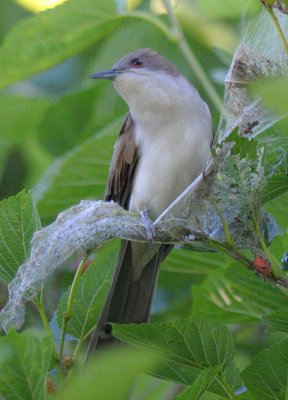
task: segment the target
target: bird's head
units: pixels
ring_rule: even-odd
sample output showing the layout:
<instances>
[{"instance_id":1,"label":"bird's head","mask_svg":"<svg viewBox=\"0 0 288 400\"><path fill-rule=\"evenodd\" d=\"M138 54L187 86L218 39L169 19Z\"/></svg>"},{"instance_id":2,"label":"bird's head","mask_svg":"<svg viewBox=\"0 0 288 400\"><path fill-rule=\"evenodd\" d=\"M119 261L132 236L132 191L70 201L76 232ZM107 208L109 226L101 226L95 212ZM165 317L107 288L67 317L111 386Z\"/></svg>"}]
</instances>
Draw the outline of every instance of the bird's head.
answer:
<instances>
[{"instance_id":1,"label":"bird's head","mask_svg":"<svg viewBox=\"0 0 288 400\"><path fill-rule=\"evenodd\" d=\"M104 72L97 73L92 76L93 79L107 79L112 80L116 88L119 93L129 105L133 107L134 101L147 103L147 99L151 96L151 92L155 94L154 97L158 96L158 100L165 101L165 97L169 98L169 83L174 86L175 77L182 77L177 68L169 61L165 58L159 55L155 51L148 49L139 49L126 55L113 65L112 69ZM157 99L151 99L152 103Z\"/></svg>"}]
</instances>

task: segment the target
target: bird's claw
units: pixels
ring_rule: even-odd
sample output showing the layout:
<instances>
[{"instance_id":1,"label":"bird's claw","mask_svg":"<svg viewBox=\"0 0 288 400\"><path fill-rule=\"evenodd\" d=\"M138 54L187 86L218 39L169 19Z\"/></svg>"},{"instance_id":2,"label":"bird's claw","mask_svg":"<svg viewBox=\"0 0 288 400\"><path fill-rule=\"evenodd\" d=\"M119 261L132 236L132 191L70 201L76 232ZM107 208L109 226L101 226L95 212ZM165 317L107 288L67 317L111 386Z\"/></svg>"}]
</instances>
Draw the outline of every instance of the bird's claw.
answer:
<instances>
[{"instance_id":1,"label":"bird's claw","mask_svg":"<svg viewBox=\"0 0 288 400\"><path fill-rule=\"evenodd\" d=\"M152 249L154 246L153 239L154 239L156 235L154 222L151 220L148 209L144 211L141 211L141 219L143 223L146 233L147 238L149 241Z\"/></svg>"}]
</instances>

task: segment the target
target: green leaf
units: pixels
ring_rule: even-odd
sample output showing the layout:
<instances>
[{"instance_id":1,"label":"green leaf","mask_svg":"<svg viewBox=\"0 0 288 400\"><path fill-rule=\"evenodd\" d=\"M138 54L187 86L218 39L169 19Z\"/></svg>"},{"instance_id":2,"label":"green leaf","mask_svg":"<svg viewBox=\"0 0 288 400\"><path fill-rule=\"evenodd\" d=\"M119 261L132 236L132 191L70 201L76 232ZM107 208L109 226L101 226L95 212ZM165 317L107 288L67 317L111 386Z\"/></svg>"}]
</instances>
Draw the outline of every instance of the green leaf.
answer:
<instances>
[{"instance_id":1,"label":"green leaf","mask_svg":"<svg viewBox=\"0 0 288 400\"><path fill-rule=\"evenodd\" d=\"M83 50L113 30L121 21L117 14L114 1L108 0L104 2L99 0L70 0L65 3L51 10L46 11L24 20L17 24L6 37L0 50L0 57L1 61L0 70L0 87L3 87L51 67L61 62Z\"/></svg>"},{"instance_id":2,"label":"green leaf","mask_svg":"<svg viewBox=\"0 0 288 400\"><path fill-rule=\"evenodd\" d=\"M257 141L253 139L249 139L244 136L239 136L238 133L238 128L232 131L226 139L225 137L225 142L228 143L233 142L234 144L230 154L234 156L237 155L242 159L255 160L257 159Z\"/></svg>"},{"instance_id":3,"label":"green leaf","mask_svg":"<svg viewBox=\"0 0 288 400\"><path fill-rule=\"evenodd\" d=\"M62 158L57 160L49 169L39 182L35 190L35 198L38 202L37 206L42 220L48 223L52 221L62 211L84 199L98 199L103 197L108 175L109 166L115 141L113 134L118 133L120 128L120 123L118 119L96 136L87 140Z\"/></svg>"},{"instance_id":4,"label":"green leaf","mask_svg":"<svg viewBox=\"0 0 288 400\"><path fill-rule=\"evenodd\" d=\"M269 348L258 354L256 358L252 362L242 373L242 377L246 385L251 392L255 400L272 400L276 399L283 400L287 399L288 391L287 392L288 382L288 339L286 339L273 345Z\"/></svg>"},{"instance_id":5,"label":"green leaf","mask_svg":"<svg viewBox=\"0 0 288 400\"><path fill-rule=\"evenodd\" d=\"M113 334L119 339L123 341L137 346L145 350L149 350L161 357L162 361L160 366L152 371L153 375L180 383L186 385L191 385L202 371L213 366L220 366L222 374L230 368L235 351L231 334L227 328L218 322L201 319L193 320L180 320L168 323L156 323L136 325L121 325L113 324ZM224 378L218 376L215 383L210 389L214 393L227 394L220 383ZM235 377L233 373L233 383L236 382ZM225 382L228 388L229 383Z\"/></svg>"},{"instance_id":6,"label":"green leaf","mask_svg":"<svg viewBox=\"0 0 288 400\"><path fill-rule=\"evenodd\" d=\"M206 369L199 374L192 386L187 389L179 395L173 398L173 400L197 400L201 399L202 395L207 391L212 383L215 379L221 368L219 366L215 366Z\"/></svg>"},{"instance_id":7,"label":"green leaf","mask_svg":"<svg viewBox=\"0 0 288 400\"><path fill-rule=\"evenodd\" d=\"M28 330L21 334L19 334L12 330L6 337L0 337L0 389L4 399L7 400L21 399L25 400L30 399L42 399L46 398L45 394L46 390L45 383L46 377L49 367L51 358L52 338L46 331Z\"/></svg>"},{"instance_id":8,"label":"green leaf","mask_svg":"<svg viewBox=\"0 0 288 400\"><path fill-rule=\"evenodd\" d=\"M208 318L212 318L229 323L245 323L257 321L265 314L283 307L287 304L287 298L279 288L274 288L268 283L264 283L253 273L238 265L234 265L225 270L218 270L208 276L201 285L193 287L193 302L192 317L204 316Z\"/></svg>"},{"instance_id":9,"label":"green leaf","mask_svg":"<svg viewBox=\"0 0 288 400\"><path fill-rule=\"evenodd\" d=\"M82 370L80 375L74 376L60 398L62 400L89 400L93 399L118 400L128 400L133 389L134 381L140 372L155 365L155 358L148 352L145 353L126 348L124 349L118 349L113 352L104 352L92 361Z\"/></svg>"},{"instance_id":10,"label":"green leaf","mask_svg":"<svg viewBox=\"0 0 288 400\"><path fill-rule=\"evenodd\" d=\"M46 100L37 98L17 97L0 95L0 124L1 128L0 135L1 139L5 139L13 142L15 141L19 142L27 140L27 136L31 134L40 121L49 104Z\"/></svg>"},{"instance_id":11,"label":"green leaf","mask_svg":"<svg viewBox=\"0 0 288 400\"><path fill-rule=\"evenodd\" d=\"M122 100L111 83L103 82L97 82L93 81L94 85L89 89L83 90L68 96L63 97L48 108L40 124L38 137L42 145L52 154L56 156L60 156L64 153L94 134L105 126L109 126L111 122L125 113L127 109L126 105ZM89 76L86 76L86 81L89 82Z\"/></svg>"},{"instance_id":12,"label":"green leaf","mask_svg":"<svg viewBox=\"0 0 288 400\"><path fill-rule=\"evenodd\" d=\"M72 314L67 326L67 332L80 339L84 339L93 329L98 320L110 286L111 280L118 255L119 249L119 241L114 241L102 247L97 253L97 259L89 267L80 279L77 286L72 310ZM67 309L68 301L71 288L70 286L61 299L57 312L58 327L62 328L63 314Z\"/></svg>"},{"instance_id":13,"label":"green leaf","mask_svg":"<svg viewBox=\"0 0 288 400\"><path fill-rule=\"evenodd\" d=\"M54 103L46 112L41 122L38 135L41 145L51 153L56 156L60 156L65 152L88 137L87 130L87 125L89 125L95 102L95 88L83 91L62 98Z\"/></svg>"},{"instance_id":14,"label":"green leaf","mask_svg":"<svg viewBox=\"0 0 288 400\"><path fill-rule=\"evenodd\" d=\"M23 191L13 197L3 200L0 204L0 277L6 285L12 280L19 266L23 264L29 253L31 240L34 232L40 228L40 223L37 211L30 194Z\"/></svg>"}]
</instances>

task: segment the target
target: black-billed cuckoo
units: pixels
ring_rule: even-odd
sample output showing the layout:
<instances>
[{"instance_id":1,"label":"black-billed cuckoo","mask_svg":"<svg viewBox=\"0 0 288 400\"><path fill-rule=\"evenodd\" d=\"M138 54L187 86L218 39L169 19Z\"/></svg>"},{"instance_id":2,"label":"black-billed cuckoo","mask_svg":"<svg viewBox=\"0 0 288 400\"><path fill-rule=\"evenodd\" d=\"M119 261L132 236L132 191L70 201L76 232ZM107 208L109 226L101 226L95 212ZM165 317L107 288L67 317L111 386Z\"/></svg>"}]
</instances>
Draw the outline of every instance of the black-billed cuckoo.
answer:
<instances>
[{"instance_id":1,"label":"black-billed cuckoo","mask_svg":"<svg viewBox=\"0 0 288 400\"><path fill-rule=\"evenodd\" d=\"M114 149L105 196L105 201L113 200L128 210L138 212L145 216L158 217L169 205L204 169L210 154L210 148L213 138L213 129L211 116L207 104L201 99L197 90L184 78L173 64L150 49L139 49L125 56L113 66L111 70L95 74L92 78L112 80L117 91L129 106L129 111L122 127ZM93 338L95 346L99 334L104 339L110 335L108 322L127 323L149 322L151 304L155 290L160 264L171 249L170 245L155 245L152 249L149 243L137 243L124 240L121 246L117 267L109 295Z\"/></svg>"}]
</instances>

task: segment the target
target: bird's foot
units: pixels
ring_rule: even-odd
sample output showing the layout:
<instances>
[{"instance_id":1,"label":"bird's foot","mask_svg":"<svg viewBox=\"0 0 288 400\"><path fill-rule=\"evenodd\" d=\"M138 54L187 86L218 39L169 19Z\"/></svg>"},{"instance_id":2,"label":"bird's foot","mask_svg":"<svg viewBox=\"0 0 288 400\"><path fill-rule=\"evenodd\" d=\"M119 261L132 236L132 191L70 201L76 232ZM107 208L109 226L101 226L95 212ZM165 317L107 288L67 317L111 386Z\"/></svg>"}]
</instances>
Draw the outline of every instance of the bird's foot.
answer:
<instances>
[{"instance_id":1,"label":"bird's foot","mask_svg":"<svg viewBox=\"0 0 288 400\"><path fill-rule=\"evenodd\" d=\"M156 235L154 222L151 219L148 210L142 210L141 213L141 219L144 226L145 227L146 235L150 243L152 249L154 246L153 239L154 239Z\"/></svg>"}]
</instances>

